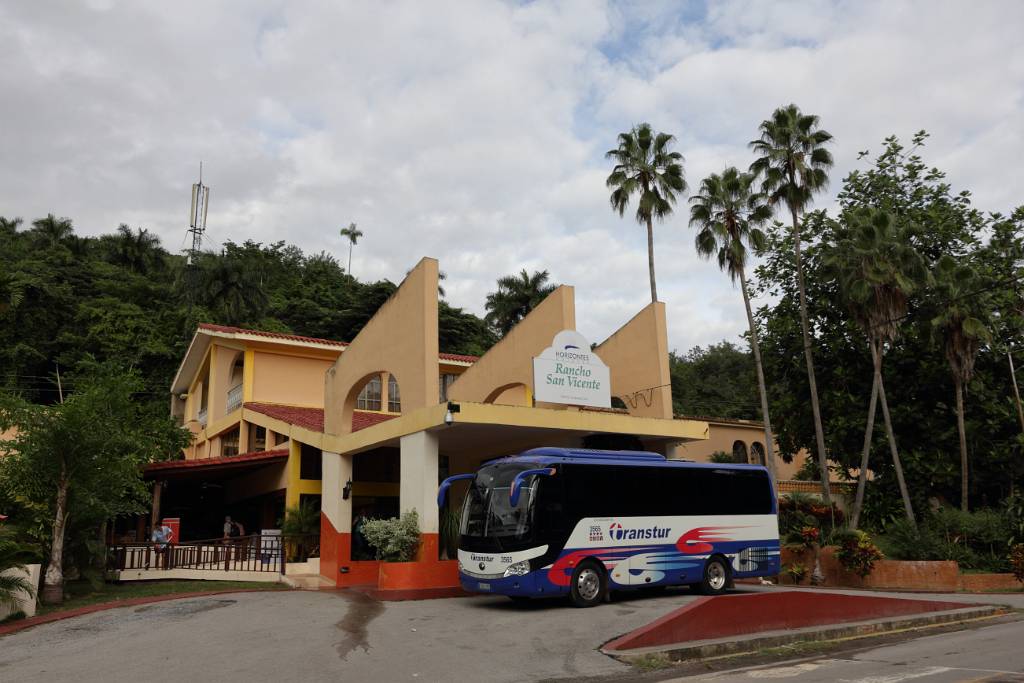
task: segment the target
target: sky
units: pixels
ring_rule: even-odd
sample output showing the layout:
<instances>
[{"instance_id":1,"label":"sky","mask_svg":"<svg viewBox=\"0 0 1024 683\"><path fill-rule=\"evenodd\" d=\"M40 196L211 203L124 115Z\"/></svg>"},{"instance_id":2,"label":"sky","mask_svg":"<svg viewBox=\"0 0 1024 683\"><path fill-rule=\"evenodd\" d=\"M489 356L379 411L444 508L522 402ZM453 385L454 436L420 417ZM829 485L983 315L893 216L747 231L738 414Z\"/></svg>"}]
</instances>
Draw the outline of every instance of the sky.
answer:
<instances>
[{"instance_id":1,"label":"sky","mask_svg":"<svg viewBox=\"0 0 1024 683\"><path fill-rule=\"evenodd\" d=\"M352 272L361 279L400 279L423 255L439 258L449 303L479 314L496 278L521 270L548 270L553 281L576 286L577 328L594 343L607 337L650 302L645 231L631 216L612 213L605 183L617 134L642 121L676 136L691 189L709 173L752 162L747 144L774 108L794 101L834 135L831 185L816 206L830 207L846 173L869 164L857 152L878 153L885 136L930 132L924 160L946 171L954 190L969 189L982 210L1007 212L1024 201L1024 2L918 2L734 1L700 2L337 2L155 2L6 0L0 9L0 215L31 220L51 213L72 218L79 235L109 234L121 223L154 231L171 252L184 249L191 188L201 159L211 192L206 247L218 249L224 241L288 241L311 253L327 251L345 263L349 249L337 231L354 221L365 234L352 253ZM667 307L670 347L683 351L725 339L738 343L746 326L741 294L715 264L696 257L685 195L674 216L654 229L658 292Z\"/></svg>"}]
</instances>

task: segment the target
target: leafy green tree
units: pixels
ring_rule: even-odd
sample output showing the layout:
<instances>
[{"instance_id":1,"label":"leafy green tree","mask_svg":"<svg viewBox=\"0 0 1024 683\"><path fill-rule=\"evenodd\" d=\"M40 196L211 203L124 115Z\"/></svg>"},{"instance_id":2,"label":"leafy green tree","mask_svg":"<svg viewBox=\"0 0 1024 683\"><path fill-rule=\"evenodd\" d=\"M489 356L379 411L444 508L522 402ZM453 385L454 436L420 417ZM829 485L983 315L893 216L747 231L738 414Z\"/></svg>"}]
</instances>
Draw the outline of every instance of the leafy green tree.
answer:
<instances>
[{"instance_id":1,"label":"leafy green tree","mask_svg":"<svg viewBox=\"0 0 1024 683\"><path fill-rule=\"evenodd\" d=\"M150 462L178 455L191 437L167 417L148 413L135 397L142 387L137 374L126 373L106 364L79 380L76 388L64 403L52 406L33 405L9 394L0 395L0 428L18 427L13 439L0 442L0 483L39 517L49 541L49 557L44 576L43 600L50 603L63 600L66 534L77 514L91 519L96 524L123 514L143 512L147 501L147 485L142 481L141 466Z\"/></svg>"},{"instance_id":2,"label":"leafy green tree","mask_svg":"<svg viewBox=\"0 0 1024 683\"><path fill-rule=\"evenodd\" d=\"M357 243L359 238L363 236L363 232L359 230L354 222L349 224L349 226L340 230L340 235L349 241L349 255L347 272L351 273L351 263L352 249Z\"/></svg>"},{"instance_id":3,"label":"leafy green tree","mask_svg":"<svg viewBox=\"0 0 1024 683\"><path fill-rule=\"evenodd\" d=\"M116 234L105 238L111 261L128 269L133 272L145 274L154 268L162 265L166 254L160 246L159 238L145 229L137 228L134 232L127 224L120 224Z\"/></svg>"},{"instance_id":4,"label":"leafy green tree","mask_svg":"<svg viewBox=\"0 0 1024 683\"><path fill-rule=\"evenodd\" d=\"M690 225L698 230L695 240L697 253L705 259L716 257L720 268L728 273L733 282L739 281L749 328L749 338L757 376L761 405L761 415L764 426L766 459L771 477L775 479L774 439L771 427L767 393L756 327L751 307L746 272L749 246L757 251L764 250L765 238L759 227L770 219L771 211L763 195L753 190L754 176L729 166L721 175L712 174L703 180L698 194L691 198Z\"/></svg>"},{"instance_id":5,"label":"leafy green tree","mask_svg":"<svg viewBox=\"0 0 1024 683\"><path fill-rule=\"evenodd\" d=\"M40 242L49 246L54 247L63 242L73 237L73 226L71 220L67 218L57 218L51 213L47 217L33 221L33 226L32 233Z\"/></svg>"},{"instance_id":6,"label":"leafy green tree","mask_svg":"<svg viewBox=\"0 0 1024 683\"><path fill-rule=\"evenodd\" d=\"M518 322L524 318L552 292L556 289L557 285L549 282L549 271L536 271L531 275L524 269L516 275L505 276L497 280L497 290L487 295L485 306L486 311L485 320L502 336L506 335Z\"/></svg>"},{"instance_id":7,"label":"leafy green tree","mask_svg":"<svg viewBox=\"0 0 1024 683\"><path fill-rule=\"evenodd\" d=\"M726 341L706 347L695 347L684 354L669 352L669 362L674 409L675 414L695 416L711 416L734 419L756 419L758 415L758 400L752 389L756 384L755 369L751 354Z\"/></svg>"},{"instance_id":8,"label":"leafy green tree","mask_svg":"<svg viewBox=\"0 0 1024 683\"><path fill-rule=\"evenodd\" d=\"M934 273L936 286L943 303L938 313L931 322L936 335L941 341L954 383L961 470L961 510L968 512L968 455L964 414L964 386L974 377L975 363L981 345L991 338L985 322L989 315L989 303L983 292L978 274L967 264L958 264L954 257L944 256L935 264Z\"/></svg>"},{"instance_id":9,"label":"leafy green tree","mask_svg":"<svg viewBox=\"0 0 1024 683\"><path fill-rule=\"evenodd\" d=\"M672 215L677 194L686 191L682 154L669 150L676 138L668 133L655 133L648 123L640 123L631 130L618 136L618 148L606 152L606 158L615 160L615 166L606 181L607 187L613 189L610 198L611 207L622 217L633 195L637 195L636 221L642 225L646 224L650 283L652 303L657 301L657 295L654 260L653 219L663 221Z\"/></svg>"},{"instance_id":10,"label":"leafy green tree","mask_svg":"<svg viewBox=\"0 0 1024 683\"><path fill-rule=\"evenodd\" d=\"M757 157L749 169L762 178L762 187L772 205L785 204L791 215L793 245L805 359L814 421L818 463L821 472L822 496L827 505L831 503L825 442L814 366L810 327L808 320L806 289L801 251L801 217L813 199L814 195L825 187L828 181L827 171L833 164L832 155L824 146L832 140L832 135L820 127L819 117L802 113L794 103L775 110L770 118L760 123L760 138L748 143Z\"/></svg>"},{"instance_id":11,"label":"leafy green tree","mask_svg":"<svg viewBox=\"0 0 1024 683\"><path fill-rule=\"evenodd\" d=\"M873 386L863 453L858 482L858 491L851 520L853 526L858 522L868 466L867 458L873 425L876 395L881 401L884 422L907 519L913 525L916 520L903 472L882 379L882 362L887 344L891 346L899 335L901 323L907 315L910 297L927 283L928 273L924 260L908 239L908 235L896 229L887 211L862 209L847 216L848 224L839 229L838 240L825 256L825 268L838 282L852 316L868 338L873 364Z\"/></svg>"}]
</instances>

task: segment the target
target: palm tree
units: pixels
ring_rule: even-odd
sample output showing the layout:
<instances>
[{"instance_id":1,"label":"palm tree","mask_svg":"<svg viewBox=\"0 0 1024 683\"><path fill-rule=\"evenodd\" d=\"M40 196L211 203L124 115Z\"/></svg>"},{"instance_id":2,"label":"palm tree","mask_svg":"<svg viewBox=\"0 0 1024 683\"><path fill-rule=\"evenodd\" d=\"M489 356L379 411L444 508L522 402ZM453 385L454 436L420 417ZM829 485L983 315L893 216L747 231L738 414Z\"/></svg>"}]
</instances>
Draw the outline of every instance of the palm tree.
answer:
<instances>
[{"instance_id":1,"label":"palm tree","mask_svg":"<svg viewBox=\"0 0 1024 683\"><path fill-rule=\"evenodd\" d=\"M233 258L222 253L221 255L207 254L202 272L201 290L204 304L218 316L218 322L231 325L245 323L255 323L261 318L269 300L258 267L240 258Z\"/></svg>"},{"instance_id":2,"label":"palm tree","mask_svg":"<svg viewBox=\"0 0 1024 683\"><path fill-rule=\"evenodd\" d=\"M357 228L356 223L352 222L349 226L340 230L340 235L348 239L350 248L349 250L348 267L347 271L351 276L351 259L353 246L357 244L359 238L363 236L363 232Z\"/></svg>"},{"instance_id":3,"label":"palm tree","mask_svg":"<svg viewBox=\"0 0 1024 683\"><path fill-rule=\"evenodd\" d=\"M117 234L113 236L113 256L116 262L126 267L133 272L145 273L160 261L162 257L159 238L145 229L137 228L134 232L127 224L121 224L118 228Z\"/></svg>"},{"instance_id":4,"label":"palm tree","mask_svg":"<svg viewBox=\"0 0 1024 683\"><path fill-rule=\"evenodd\" d=\"M854 508L851 518L851 527L856 528L862 508L871 439L874 422L876 396L880 401L894 468L908 521L916 527L915 517L904 477L882 380L882 364L886 343L890 346L898 336L901 322L907 316L909 296L930 279L923 258L912 245L906 234L896 229L889 214L882 210L864 208L847 216L847 225L839 229L839 238L824 257L825 268L838 283L855 320L868 337L873 367L873 384Z\"/></svg>"},{"instance_id":5,"label":"palm tree","mask_svg":"<svg viewBox=\"0 0 1024 683\"><path fill-rule=\"evenodd\" d=\"M755 178L752 174L739 172L735 167L729 167L720 175L712 174L702 181L699 194L690 198L691 206L690 226L699 230L696 236L696 247L698 254L705 258L717 256L719 267L728 273L733 282L739 280L749 327L750 341L757 374L765 436L766 458L770 475L775 480L775 466L773 450L773 438L769 414L766 387L756 327L753 318L745 269L747 263L748 245L759 251L764 248L765 236L758 227L771 218L771 211L764 196L752 189Z\"/></svg>"},{"instance_id":6,"label":"palm tree","mask_svg":"<svg viewBox=\"0 0 1024 683\"><path fill-rule=\"evenodd\" d=\"M976 272L970 266L958 264L954 258L947 255L940 258L935 267L935 279L938 291L943 298L942 307L931 323L935 336L941 340L954 382L961 465L961 509L966 512L968 508L968 460L964 414L963 386L973 378L975 361L982 343L991 339L985 321L988 312L984 300L978 297L979 279Z\"/></svg>"},{"instance_id":7,"label":"palm tree","mask_svg":"<svg viewBox=\"0 0 1024 683\"><path fill-rule=\"evenodd\" d=\"M21 218L17 218L10 219L0 216L0 235L9 237L13 237L16 233L19 226L22 222Z\"/></svg>"},{"instance_id":8,"label":"palm tree","mask_svg":"<svg viewBox=\"0 0 1024 683\"><path fill-rule=\"evenodd\" d=\"M672 214L677 194L686 190L681 153L668 150L676 138L668 133L655 133L647 123L640 123L629 132L618 135L618 148L606 152L606 158L615 160L616 164L606 181L606 186L614 189L610 196L610 202L613 209L623 216L632 195L638 194L636 216L637 223L646 225L651 295L652 303L657 301L654 259L653 219L664 220Z\"/></svg>"},{"instance_id":9,"label":"palm tree","mask_svg":"<svg viewBox=\"0 0 1024 683\"><path fill-rule=\"evenodd\" d=\"M548 271L535 271L531 276L524 268L519 274L503 277L497 280L497 291L487 295L485 306L486 312L485 321L491 325L503 336L545 299L558 286L548 282L549 276Z\"/></svg>"},{"instance_id":10,"label":"palm tree","mask_svg":"<svg viewBox=\"0 0 1024 683\"><path fill-rule=\"evenodd\" d=\"M0 531L0 606L13 610L18 608L18 603L19 594L34 596L35 588L27 578L19 573L11 572L7 570L23 568L25 563L29 558L31 554L27 548L20 544L6 531Z\"/></svg>"},{"instance_id":11,"label":"palm tree","mask_svg":"<svg viewBox=\"0 0 1024 683\"><path fill-rule=\"evenodd\" d=\"M51 247L53 247L67 239L73 235L73 228L71 220L67 218L57 218L51 213L45 218L33 221L33 228L32 232L41 240Z\"/></svg>"},{"instance_id":12,"label":"palm tree","mask_svg":"<svg viewBox=\"0 0 1024 683\"><path fill-rule=\"evenodd\" d=\"M831 134L819 128L819 119L816 115L803 114L795 104L776 109L771 118L760 124L760 138L748 144L758 157L750 166L750 170L762 178L762 190L767 194L772 205L785 204L791 213L791 218L803 340L814 423L819 468L822 474L822 495L826 505L831 502L828 478L827 457L814 369L801 254L800 218L816 193L827 185L827 170L833 163L832 155L823 146L832 139Z\"/></svg>"}]
</instances>

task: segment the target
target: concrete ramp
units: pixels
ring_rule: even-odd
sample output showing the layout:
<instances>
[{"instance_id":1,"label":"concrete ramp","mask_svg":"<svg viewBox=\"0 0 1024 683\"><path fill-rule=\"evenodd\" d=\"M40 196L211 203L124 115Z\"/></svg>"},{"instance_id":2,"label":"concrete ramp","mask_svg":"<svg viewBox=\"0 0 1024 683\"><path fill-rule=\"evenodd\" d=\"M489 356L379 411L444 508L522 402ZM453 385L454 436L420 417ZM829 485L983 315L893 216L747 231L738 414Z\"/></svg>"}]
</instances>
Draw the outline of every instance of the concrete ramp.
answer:
<instances>
[{"instance_id":1,"label":"concrete ramp","mask_svg":"<svg viewBox=\"0 0 1024 683\"><path fill-rule=\"evenodd\" d=\"M610 654L642 648L654 648L696 641L704 641L769 632L775 632L902 617L969 608L977 605L945 601L896 598L807 591L779 591L771 592L703 597L635 630L609 642L601 649Z\"/></svg>"}]
</instances>

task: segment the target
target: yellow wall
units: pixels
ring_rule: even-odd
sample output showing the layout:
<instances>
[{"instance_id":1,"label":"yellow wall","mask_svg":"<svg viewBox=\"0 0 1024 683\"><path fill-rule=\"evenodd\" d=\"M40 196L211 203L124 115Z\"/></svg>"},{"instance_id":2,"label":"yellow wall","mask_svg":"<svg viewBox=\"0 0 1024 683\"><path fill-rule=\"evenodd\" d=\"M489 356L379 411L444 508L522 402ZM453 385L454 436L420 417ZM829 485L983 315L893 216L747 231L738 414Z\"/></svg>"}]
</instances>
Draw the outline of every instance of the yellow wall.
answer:
<instances>
[{"instance_id":1,"label":"yellow wall","mask_svg":"<svg viewBox=\"0 0 1024 683\"><path fill-rule=\"evenodd\" d=\"M394 375L400 387L403 413L438 404L438 261L425 257L407 276L398 289L379 309L328 371L325 384L325 433L343 435L351 432L351 423L358 393L373 374L388 372Z\"/></svg>"},{"instance_id":2,"label":"yellow wall","mask_svg":"<svg viewBox=\"0 0 1024 683\"><path fill-rule=\"evenodd\" d=\"M289 447L289 457L286 464L287 476L286 509L299 506L300 496L304 494L313 494L320 495L322 491L322 480L305 480L300 478L301 466L301 447L298 441L292 440Z\"/></svg>"},{"instance_id":3,"label":"yellow wall","mask_svg":"<svg viewBox=\"0 0 1024 683\"><path fill-rule=\"evenodd\" d=\"M257 350L254 355L255 359L252 395L251 401L315 407L322 407L324 399L323 383L326 371L334 364L331 360L273 353Z\"/></svg>"},{"instance_id":4,"label":"yellow wall","mask_svg":"<svg viewBox=\"0 0 1024 683\"><path fill-rule=\"evenodd\" d=\"M695 441L683 443L676 447L676 457L702 462L710 461L712 454L721 451L731 455L735 441L744 442L749 458L751 454L752 444L756 442L765 445L765 436L763 428L759 423L737 423L709 421L709 438L702 441ZM780 480L788 480L793 478L806 459L806 451L801 451L787 464L779 455L779 450L776 443L776 477Z\"/></svg>"},{"instance_id":5,"label":"yellow wall","mask_svg":"<svg viewBox=\"0 0 1024 683\"><path fill-rule=\"evenodd\" d=\"M532 405L532 390L522 391L522 387L533 387L533 359L550 346L555 335L560 331L575 329L574 288L562 284L521 321L502 339L461 375L449 389L448 398L454 401L493 402L500 396L506 404L515 396L522 397L520 405ZM508 391L514 387L519 387L518 395Z\"/></svg>"},{"instance_id":6,"label":"yellow wall","mask_svg":"<svg viewBox=\"0 0 1024 683\"><path fill-rule=\"evenodd\" d=\"M630 321L593 350L610 369L611 393L622 399L631 415L671 419L673 415L665 307L663 303L657 302L648 305Z\"/></svg>"}]
</instances>

